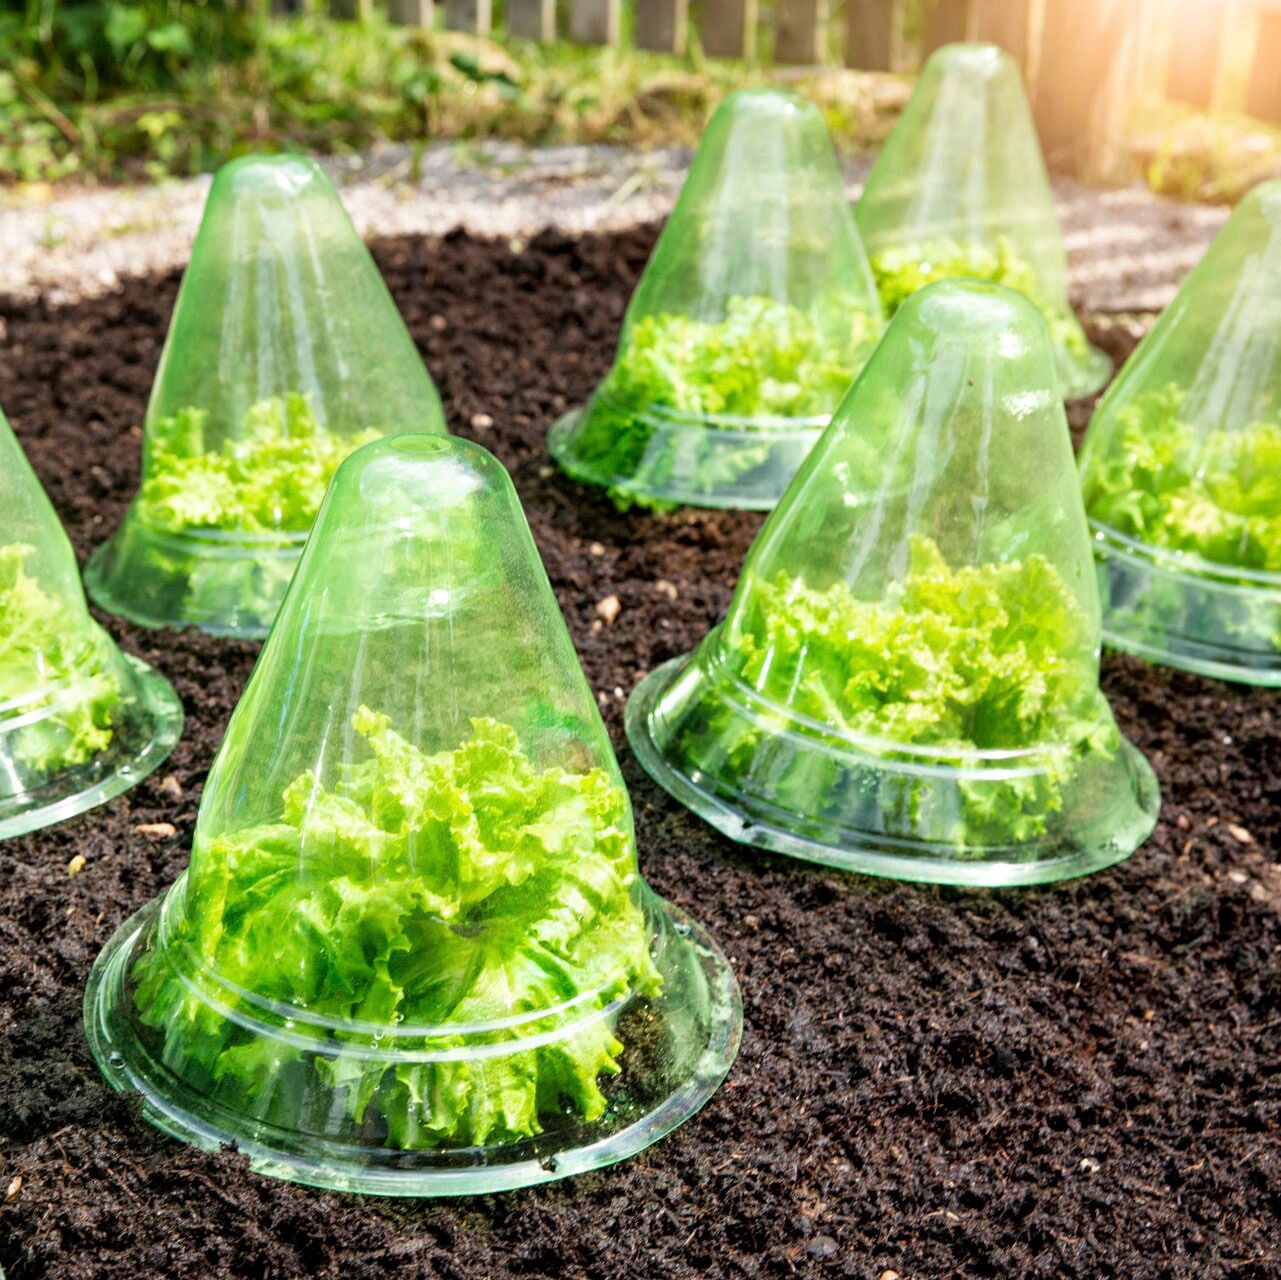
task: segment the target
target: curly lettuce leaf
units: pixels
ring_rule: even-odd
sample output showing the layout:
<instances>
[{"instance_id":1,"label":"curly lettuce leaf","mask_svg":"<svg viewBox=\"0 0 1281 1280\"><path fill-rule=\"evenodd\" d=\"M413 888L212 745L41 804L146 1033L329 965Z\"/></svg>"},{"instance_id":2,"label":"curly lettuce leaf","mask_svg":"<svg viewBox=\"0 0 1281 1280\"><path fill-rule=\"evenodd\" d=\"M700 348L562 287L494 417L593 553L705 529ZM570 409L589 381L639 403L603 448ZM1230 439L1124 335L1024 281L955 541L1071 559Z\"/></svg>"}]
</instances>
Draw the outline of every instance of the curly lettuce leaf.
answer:
<instances>
[{"instance_id":1,"label":"curly lettuce leaf","mask_svg":"<svg viewBox=\"0 0 1281 1280\"><path fill-rule=\"evenodd\" d=\"M123 693L105 641L87 619L77 617L60 598L48 594L24 568L34 549L21 543L0 547L0 765L7 756L33 786L59 770L84 764L109 746L114 736L113 717ZM3 731L6 706L33 721L7 733Z\"/></svg>"},{"instance_id":2,"label":"curly lettuce leaf","mask_svg":"<svg viewBox=\"0 0 1281 1280\"><path fill-rule=\"evenodd\" d=\"M540 1133L544 1120L571 1108L588 1121L601 1116L606 1104L599 1079L616 1072L623 1047L600 1012L627 992L656 993L660 980L650 957L643 916L634 898L634 855L625 793L602 770L580 773L534 767L510 727L490 719L474 719L471 737L454 750L426 756L392 729L388 718L362 707L352 721L372 753L329 786L309 772L294 780L283 796L279 822L221 836L198 854L178 944L229 987L299 1008L340 1027L338 1052L309 1054L252 1038L233 1021L214 1017L159 951L138 960L136 1002L142 1021L164 1032L166 1058L203 1079L228 1103L257 1116L302 1106L308 1096L331 1108L333 1090L352 1123L383 1125L390 1142L406 1149L515 1140ZM358 1024L434 1027L431 1039L397 1040L397 1048L481 1050L451 1059L387 1064L341 1048L344 1041L369 1046ZM502 1032L484 1026L519 1014L533 1019L523 1036L573 1025L534 1048L503 1047Z\"/></svg>"},{"instance_id":3,"label":"curly lettuce leaf","mask_svg":"<svg viewBox=\"0 0 1281 1280\"><path fill-rule=\"evenodd\" d=\"M949 840L959 848L1017 844L1043 833L1083 755L1112 756L1120 742L1097 688L1091 627L1055 567L1042 556L952 570L930 538L916 537L907 576L879 601L860 600L840 581L821 591L788 576L748 581L746 606L724 642L734 674L770 701L828 730L871 740L861 749L892 762L906 746L937 748L939 757L956 762L983 750L1033 750L1043 767L1034 776L958 783L853 769L821 751L800 749L768 724L749 724L718 700L690 722L684 752L716 776L752 776L768 787L771 800L795 814L879 827L895 835Z\"/></svg>"},{"instance_id":4,"label":"curly lettuce leaf","mask_svg":"<svg viewBox=\"0 0 1281 1280\"><path fill-rule=\"evenodd\" d=\"M722 490L766 463L770 455L769 440L728 453L689 441L656 443L664 414L702 418L713 431L727 419L822 417L832 412L867 359L880 333L880 320L854 302L837 309L847 330L836 337L799 309L760 295L731 298L723 321L709 322L674 313L641 316L627 331L615 365L599 389L575 443L579 459L593 472L625 477L661 490L674 475L693 476L706 493ZM620 489L612 491L619 506L671 507Z\"/></svg>"},{"instance_id":5,"label":"curly lettuce leaf","mask_svg":"<svg viewBox=\"0 0 1281 1280\"><path fill-rule=\"evenodd\" d=\"M1186 394L1174 384L1144 393L1117 410L1116 421L1119 436L1088 452L1082 478L1085 500L1091 516L1121 533L1153 546L1194 554L1217 565L1254 571L1281 572L1281 422L1260 420L1237 430L1199 431L1181 417Z\"/></svg>"},{"instance_id":6,"label":"curly lettuce leaf","mask_svg":"<svg viewBox=\"0 0 1281 1280\"><path fill-rule=\"evenodd\" d=\"M354 449L381 436L373 428L351 435L337 435L321 429L307 396L293 393L256 402L246 411L243 434L210 448L205 440L209 411L192 406L151 425L148 436L144 479L137 500L137 515L154 529L172 532L220 530L251 534L304 533L310 529L330 481L340 462Z\"/></svg>"}]
</instances>

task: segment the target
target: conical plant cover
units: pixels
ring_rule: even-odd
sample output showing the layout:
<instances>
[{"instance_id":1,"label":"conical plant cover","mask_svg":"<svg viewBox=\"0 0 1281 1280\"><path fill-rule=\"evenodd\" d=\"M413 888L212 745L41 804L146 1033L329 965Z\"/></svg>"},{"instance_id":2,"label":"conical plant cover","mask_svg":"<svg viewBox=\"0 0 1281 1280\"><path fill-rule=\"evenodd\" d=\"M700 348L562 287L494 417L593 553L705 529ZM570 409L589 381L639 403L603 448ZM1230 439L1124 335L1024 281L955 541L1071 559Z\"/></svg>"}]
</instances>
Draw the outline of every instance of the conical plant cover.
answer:
<instances>
[{"instance_id":1,"label":"conical plant cover","mask_svg":"<svg viewBox=\"0 0 1281 1280\"><path fill-rule=\"evenodd\" d=\"M1112 368L1109 359L1089 343L1069 304L1062 234L1019 68L1010 56L991 44L958 44L942 47L925 63L913 95L872 168L855 213L885 307L891 315L917 288L947 278L978 278L1017 289L1037 303L1049 325L1064 393L1068 398L1090 395L1104 385Z\"/></svg>"},{"instance_id":2,"label":"conical plant cover","mask_svg":"<svg viewBox=\"0 0 1281 1280\"><path fill-rule=\"evenodd\" d=\"M480 446L445 436L402 435L364 446L340 467L272 631L204 787L189 870L166 895L124 925L98 960L85 1002L92 1052L114 1086L142 1090L146 1113L161 1129L210 1149L234 1141L261 1172L318 1185L395 1195L446 1195L528 1185L611 1163L647 1146L695 1112L729 1069L742 1025L738 989L721 953L699 928L656 898L638 875L630 803L601 720L506 473Z\"/></svg>"},{"instance_id":3,"label":"conical plant cover","mask_svg":"<svg viewBox=\"0 0 1281 1280\"><path fill-rule=\"evenodd\" d=\"M58 518L2 412L0 416L0 838L22 834L73 816L119 795L142 780L167 758L181 732L183 717L180 701L166 680L140 660L123 654L88 614L74 553Z\"/></svg>"},{"instance_id":4,"label":"conical plant cover","mask_svg":"<svg viewBox=\"0 0 1281 1280\"><path fill-rule=\"evenodd\" d=\"M575 478L610 489L619 505L772 508L876 343L882 328L882 313L823 118L814 103L777 88L752 88L730 94L713 115L675 207L625 315L615 364L587 406L564 417L552 428L548 447L561 466Z\"/></svg>"},{"instance_id":5,"label":"conical plant cover","mask_svg":"<svg viewBox=\"0 0 1281 1280\"><path fill-rule=\"evenodd\" d=\"M627 709L628 734L641 763L666 789L733 839L848 869L914 880L995 885L1050 881L1092 870L1128 856L1153 828L1159 797L1151 769L1119 733L1099 687L1098 601L1087 530L1047 329L1031 302L1011 290L974 282L941 282L904 302L879 348L750 551L727 617L693 653L655 670L634 692Z\"/></svg>"},{"instance_id":6,"label":"conical plant cover","mask_svg":"<svg viewBox=\"0 0 1281 1280\"><path fill-rule=\"evenodd\" d=\"M252 157L229 162L215 176L145 415L142 484L118 531L92 558L85 574L89 594L101 607L146 626L192 625L216 634L263 636L271 625L331 476L342 458L363 443L393 432L444 432L438 394L377 270L325 172L312 160L295 156Z\"/></svg>"},{"instance_id":7,"label":"conical plant cover","mask_svg":"<svg viewBox=\"0 0 1281 1280\"><path fill-rule=\"evenodd\" d=\"M1241 204L1148 336L1142 341L1101 403L1087 433L1079 465L1098 558L1105 642L1160 663L1234 680L1281 687L1281 180L1257 186Z\"/></svg>"}]
</instances>

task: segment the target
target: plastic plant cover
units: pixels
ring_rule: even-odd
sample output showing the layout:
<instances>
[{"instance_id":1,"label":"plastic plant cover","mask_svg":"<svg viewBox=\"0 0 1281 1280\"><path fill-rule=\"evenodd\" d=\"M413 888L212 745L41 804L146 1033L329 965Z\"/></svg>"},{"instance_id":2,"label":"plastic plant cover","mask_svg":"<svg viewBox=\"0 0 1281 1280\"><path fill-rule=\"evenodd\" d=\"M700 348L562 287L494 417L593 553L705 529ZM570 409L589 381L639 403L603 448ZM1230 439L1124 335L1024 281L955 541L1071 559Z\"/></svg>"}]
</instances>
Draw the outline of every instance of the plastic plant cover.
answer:
<instances>
[{"instance_id":1,"label":"plastic plant cover","mask_svg":"<svg viewBox=\"0 0 1281 1280\"><path fill-rule=\"evenodd\" d=\"M1129 856L1154 826L1159 799L1156 781L1144 758L1121 737L1099 688L1099 606L1087 529L1046 325L1028 299L998 285L953 281L931 285L903 303L877 352L753 545L726 617L692 653L656 669L638 686L627 705L627 733L642 764L669 792L734 840L852 870L915 880L995 886L1045 882L1094 870Z\"/></svg>"},{"instance_id":2,"label":"plastic plant cover","mask_svg":"<svg viewBox=\"0 0 1281 1280\"><path fill-rule=\"evenodd\" d=\"M956 44L942 47L925 62L914 93L872 168L855 213L886 310L891 314L921 286L946 278L975 278L1021 290L1039 306L1049 326L1066 397L1091 395L1107 382L1112 362L1088 341L1068 302L1065 251L1039 143L1017 63L995 45Z\"/></svg>"},{"instance_id":3,"label":"plastic plant cover","mask_svg":"<svg viewBox=\"0 0 1281 1280\"><path fill-rule=\"evenodd\" d=\"M85 1000L89 1044L111 1084L142 1091L146 1115L165 1131L209 1149L234 1141L261 1172L317 1185L390 1195L448 1195L528 1185L616 1162L654 1141L696 1112L733 1062L742 1023L738 989L723 956L698 926L655 897L638 875L630 802L603 725L506 472L480 446L445 436L399 435L362 447L340 467L278 617L204 787L189 869L167 894L123 925L97 962Z\"/></svg>"},{"instance_id":4,"label":"plastic plant cover","mask_svg":"<svg viewBox=\"0 0 1281 1280\"><path fill-rule=\"evenodd\" d=\"M712 116L676 205L626 311L615 364L586 407L566 415L550 430L549 449L565 471L579 480L609 488L618 505L772 508L880 337L883 316L822 115L812 102L778 88L750 88L731 93Z\"/></svg>"},{"instance_id":5,"label":"plastic plant cover","mask_svg":"<svg viewBox=\"0 0 1281 1280\"><path fill-rule=\"evenodd\" d=\"M119 795L146 777L166 759L180 735L183 721L182 705L166 680L140 660L123 654L88 613L73 550L60 522L8 423L0 412L0 838L26 833L78 814Z\"/></svg>"},{"instance_id":6,"label":"plastic plant cover","mask_svg":"<svg viewBox=\"0 0 1281 1280\"><path fill-rule=\"evenodd\" d=\"M1156 662L1234 680L1281 687L1281 181L1272 181L1249 193L1153 329L1137 348L1091 421L1079 463L1098 561L1105 642Z\"/></svg>"},{"instance_id":7,"label":"plastic plant cover","mask_svg":"<svg viewBox=\"0 0 1281 1280\"><path fill-rule=\"evenodd\" d=\"M263 637L272 622L334 469L351 450L388 432L444 432L439 395L377 270L325 172L312 160L297 156L249 156L224 165L214 179L152 390L144 427L142 482L116 534L92 556L85 575L89 595L103 608L146 626L193 626L217 634Z\"/></svg>"}]
</instances>

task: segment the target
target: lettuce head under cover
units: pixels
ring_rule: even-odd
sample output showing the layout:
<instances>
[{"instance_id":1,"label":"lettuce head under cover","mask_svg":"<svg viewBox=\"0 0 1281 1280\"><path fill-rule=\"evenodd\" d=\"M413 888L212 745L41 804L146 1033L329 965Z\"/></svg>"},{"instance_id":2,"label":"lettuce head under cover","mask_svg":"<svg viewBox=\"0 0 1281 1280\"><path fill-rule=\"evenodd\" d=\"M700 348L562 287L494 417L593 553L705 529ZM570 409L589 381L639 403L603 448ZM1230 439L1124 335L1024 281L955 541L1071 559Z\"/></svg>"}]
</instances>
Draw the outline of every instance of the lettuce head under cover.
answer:
<instances>
[{"instance_id":1,"label":"lettuce head under cover","mask_svg":"<svg viewBox=\"0 0 1281 1280\"><path fill-rule=\"evenodd\" d=\"M571 476L609 489L618 505L770 508L775 504L880 336L882 313L823 118L815 104L779 88L753 88L731 93L712 116L680 196L626 312L614 366L586 406L559 420L548 437L552 455Z\"/></svg>"},{"instance_id":2,"label":"lettuce head under cover","mask_svg":"<svg viewBox=\"0 0 1281 1280\"><path fill-rule=\"evenodd\" d=\"M145 419L141 486L120 527L90 560L85 579L91 597L104 608L144 625L192 625L214 633L261 637L269 627L338 462L355 448L387 433L445 431L440 399L389 293L328 177L315 161L296 156L250 157L227 163L215 177L180 292Z\"/></svg>"},{"instance_id":3,"label":"lettuce head under cover","mask_svg":"<svg viewBox=\"0 0 1281 1280\"><path fill-rule=\"evenodd\" d=\"M1019 290L1038 305L1049 327L1065 396L1089 396L1105 383L1112 366L1106 355L1091 346L1071 308L1067 295L1065 250L1041 151L1018 64L995 45L954 43L938 50L926 61L909 102L873 166L855 213L884 305L891 315L918 288L948 278L978 278Z\"/></svg>"},{"instance_id":4,"label":"lettuce head under cover","mask_svg":"<svg viewBox=\"0 0 1281 1280\"><path fill-rule=\"evenodd\" d=\"M1281 182L1273 180L1249 192L1158 322L1136 349L1094 414L1080 457L1081 479L1098 558L1105 642L1157 662L1218 677L1281 687Z\"/></svg>"},{"instance_id":5,"label":"lettuce head under cover","mask_svg":"<svg viewBox=\"0 0 1281 1280\"><path fill-rule=\"evenodd\" d=\"M995 885L1048 882L1100 868L1128 856L1153 828L1160 796L1149 765L1118 731L1099 686L1099 605L1086 526L1048 332L1034 305L1013 290L973 282L942 282L905 301L874 356L751 548L726 619L689 655L662 666L639 684L627 707L628 736L644 767L673 795L735 840L853 870L926 881Z\"/></svg>"},{"instance_id":6,"label":"lettuce head under cover","mask_svg":"<svg viewBox=\"0 0 1281 1280\"><path fill-rule=\"evenodd\" d=\"M399 435L363 447L342 464L205 786L188 870L166 895L124 925L98 960L84 1006L90 1046L112 1084L143 1092L145 1114L166 1132L211 1149L233 1141L262 1172L313 1184L392 1195L446 1195L526 1185L613 1163L655 1141L698 1110L733 1061L742 1019L736 984L716 945L692 922L654 896L638 874L630 803L605 730L506 473L481 447L445 436Z\"/></svg>"},{"instance_id":7,"label":"lettuce head under cover","mask_svg":"<svg viewBox=\"0 0 1281 1280\"><path fill-rule=\"evenodd\" d=\"M124 792L147 776L169 755L182 729L181 702L165 679L141 661L123 653L88 613L74 553L56 514L9 425L0 412L0 838L26 833L85 811Z\"/></svg>"}]
</instances>

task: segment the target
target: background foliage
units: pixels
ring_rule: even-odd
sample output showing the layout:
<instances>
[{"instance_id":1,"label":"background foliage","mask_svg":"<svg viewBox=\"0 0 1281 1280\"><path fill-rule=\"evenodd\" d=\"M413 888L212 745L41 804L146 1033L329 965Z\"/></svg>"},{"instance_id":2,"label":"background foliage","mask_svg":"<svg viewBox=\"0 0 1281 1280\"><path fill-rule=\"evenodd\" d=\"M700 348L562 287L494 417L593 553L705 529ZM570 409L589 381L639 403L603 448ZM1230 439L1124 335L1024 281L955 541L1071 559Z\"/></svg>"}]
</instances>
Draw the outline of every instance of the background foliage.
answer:
<instances>
[{"instance_id":1,"label":"background foliage","mask_svg":"<svg viewBox=\"0 0 1281 1280\"><path fill-rule=\"evenodd\" d=\"M693 142L712 106L727 89L764 75L740 64L646 54L627 49L586 49L513 40L500 44L466 35L392 27L377 17L363 24L341 23L315 14L281 20L222 0L78 0L27 0L0 20L0 181L32 182L78 175L87 178L155 177L201 171L245 150L288 146L339 152L389 140L500 136L530 141ZM817 89L838 138L855 145L881 137L890 115L870 78L840 73L823 77Z\"/></svg>"}]
</instances>

